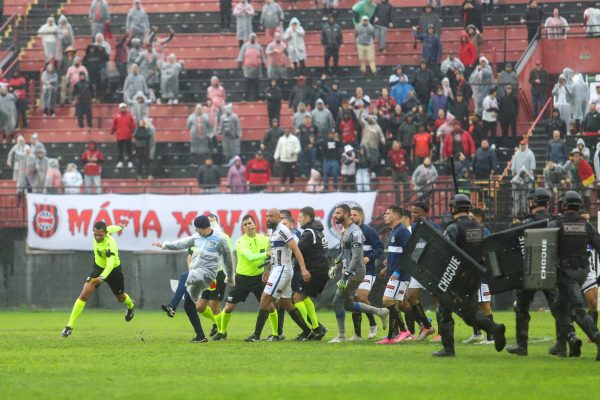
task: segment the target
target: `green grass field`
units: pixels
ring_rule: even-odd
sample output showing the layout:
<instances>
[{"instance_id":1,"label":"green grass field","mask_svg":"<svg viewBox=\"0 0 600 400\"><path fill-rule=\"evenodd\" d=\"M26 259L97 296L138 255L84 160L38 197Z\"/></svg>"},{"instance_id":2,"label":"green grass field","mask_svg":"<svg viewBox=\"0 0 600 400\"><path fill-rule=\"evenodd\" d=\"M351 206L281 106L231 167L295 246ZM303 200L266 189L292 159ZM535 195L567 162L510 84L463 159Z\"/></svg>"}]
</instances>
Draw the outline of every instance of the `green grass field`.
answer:
<instances>
[{"instance_id":1,"label":"green grass field","mask_svg":"<svg viewBox=\"0 0 600 400\"><path fill-rule=\"evenodd\" d=\"M192 331L183 311L170 320L162 313L140 310L133 321L126 323L121 312L85 310L72 336L65 340L58 335L68 318L68 310L58 312L34 312L12 311L0 312L0 399L82 399L105 398L143 399L170 398L218 399L399 399L408 397L430 399L572 399L589 395L600 387L599 363L594 362L595 347L585 341L582 359L558 359L547 355L553 330L553 322L549 313L532 312L530 355L526 358L518 358L505 352L497 354L492 345L458 345L456 359L433 359L430 354L440 347L437 343L406 343L393 346L377 346L369 341L336 344L321 342L298 343L290 341L281 342L244 343L243 339L253 330L255 313L236 313L231 319L228 342L189 343ZM495 313L495 319L507 323L510 344L514 336L514 317L512 313ZM320 313L321 319L330 329L327 339L334 336L335 324L333 312L325 310ZM470 336L471 329L457 320L457 340ZM286 323L288 338L297 335L297 330L288 316ZM367 330L365 318L363 331Z\"/></svg>"}]
</instances>

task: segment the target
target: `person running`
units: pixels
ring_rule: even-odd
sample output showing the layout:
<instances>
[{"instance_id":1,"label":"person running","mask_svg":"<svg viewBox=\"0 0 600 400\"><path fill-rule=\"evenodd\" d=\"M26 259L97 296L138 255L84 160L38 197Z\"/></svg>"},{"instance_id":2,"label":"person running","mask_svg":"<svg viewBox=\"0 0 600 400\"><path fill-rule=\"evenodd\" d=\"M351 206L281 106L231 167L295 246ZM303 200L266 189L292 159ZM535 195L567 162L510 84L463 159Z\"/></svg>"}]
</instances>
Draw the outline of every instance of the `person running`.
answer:
<instances>
[{"instance_id":1,"label":"person running","mask_svg":"<svg viewBox=\"0 0 600 400\"><path fill-rule=\"evenodd\" d=\"M351 207L351 219L362 231L364 238L363 250L364 254L364 261L366 269L366 274L356 293L358 302L370 304L368 298L374 284L377 275L376 264L377 259L383 254L384 246L374 228L364 223L364 212L362 208L358 206ZM352 316L355 334L348 340L362 340L361 330L362 318L362 313L353 312ZM372 339L376 337L378 332L378 326L372 313L366 313L370 325L368 339Z\"/></svg>"},{"instance_id":2,"label":"person running","mask_svg":"<svg viewBox=\"0 0 600 400\"><path fill-rule=\"evenodd\" d=\"M305 260L306 266L311 275L311 279L307 282L301 281L298 288L293 295L293 300L296 307L300 312L306 321L310 321L311 326L315 335L315 340L321 340L328 331L324 326L320 325L316 313L316 309L311 297L316 298L321 294L329 278L328 273L329 265L328 242L323 232L324 228L321 222L315 220L315 212L313 207L305 207L300 210L298 218L300 226L303 231L299 239L298 246Z\"/></svg>"},{"instance_id":3,"label":"person running","mask_svg":"<svg viewBox=\"0 0 600 400\"><path fill-rule=\"evenodd\" d=\"M339 343L346 340L345 329L345 313L346 311L376 314L382 319L384 329L387 329L386 320L389 311L384 308L378 308L359 302L353 301L356 292L366 273L363 248L364 238L361 230L357 225L353 223L350 216L351 210L347 204L341 204L335 207L334 216L336 223L342 226L343 230L340 241L340 253L336 260L335 264L330 269L330 279L334 277L338 267L341 263L342 269L342 276L337 285L337 289L333 299L333 305L338 326L338 335L328 343Z\"/></svg>"},{"instance_id":4,"label":"person running","mask_svg":"<svg viewBox=\"0 0 600 400\"><path fill-rule=\"evenodd\" d=\"M121 267L118 248L116 241L111 235L115 233L120 232L124 229L125 224L113 225L107 226L104 221L99 221L94 224L93 229L94 241L93 245L94 255L94 265L84 285L81 293L74 305L68 323L61 333L61 336L66 338L71 335L76 321L83 311L89 298L103 282L107 283L119 302L125 304L127 308L125 316L125 321L131 321L134 316L135 304L128 294L124 292L124 278Z\"/></svg>"},{"instance_id":5,"label":"person running","mask_svg":"<svg viewBox=\"0 0 600 400\"><path fill-rule=\"evenodd\" d=\"M314 333L306 323L301 314L292 301L292 291L291 284L293 273L292 254L294 254L299 264L303 281L308 282L311 278L311 274L306 268L302 254L291 230L282 223L279 210L272 208L266 213L267 227L272 230L270 237L271 248L267 254L271 257L270 265L268 269L268 278L260 302L260 309L254 334L244 340L251 342L260 341L260 333L269 315L276 312L275 302L279 301L279 306L286 310L295 323L301 328L302 333L296 340L301 341L314 340ZM279 337L272 337L273 342L282 339Z\"/></svg>"},{"instance_id":6,"label":"person running","mask_svg":"<svg viewBox=\"0 0 600 400\"><path fill-rule=\"evenodd\" d=\"M236 242L237 265L235 278L236 286L231 289L224 308L218 333L213 338L213 340L225 340L227 337L227 328L233 312L238 303L245 301L249 294L253 294L259 303L265 287L265 282L268 275L265 272L264 267L267 260L267 254L269 246L269 239L266 235L261 234L256 231L256 222L253 216L249 215L245 215L242 219L242 224L244 233ZM277 311L268 314L271 325L273 336L278 336L277 332L278 320ZM255 336L260 337L264 321L259 327L260 318L257 318L257 331L255 331Z\"/></svg>"},{"instance_id":7,"label":"person running","mask_svg":"<svg viewBox=\"0 0 600 400\"><path fill-rule=\"evenodd\" d=\"M207 216L203 215L195 218L194 223L197 232L192 236L180 239L176 241L154 242L153 246L166 250L181 250L195 246L196 248L192 256L189 274L185 282L186 291L184 295L184 308L189 320L195 331L196 335L191 342L204 343L208 341L202 328L195 305L204 290L208 289L213 281L216 280L220 262L223 261L226 276L224 281L231 286L235 286L235 280L233 274L233 265L231 252L225 239L214 231Z\"/></svg>"}]
</instances>

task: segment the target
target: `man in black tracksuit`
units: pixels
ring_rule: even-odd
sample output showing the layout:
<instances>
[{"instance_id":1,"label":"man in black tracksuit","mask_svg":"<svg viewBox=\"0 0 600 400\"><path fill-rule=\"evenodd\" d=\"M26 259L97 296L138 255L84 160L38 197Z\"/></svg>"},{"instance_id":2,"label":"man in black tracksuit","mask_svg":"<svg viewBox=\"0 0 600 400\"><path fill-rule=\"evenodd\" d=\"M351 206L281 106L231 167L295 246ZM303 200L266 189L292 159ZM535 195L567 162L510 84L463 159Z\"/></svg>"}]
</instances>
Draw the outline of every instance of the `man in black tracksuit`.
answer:
<instances>
[{"instance_id":1,"label":"man in black tracksuit","mask_svg":"<svg viewBox=\"0 0 600 400\"><path fill-rule=\"evenodd\" d=\"M329 266L329 252L328 243L324 233L324 228L321 222L315 220L315 213L313 207L305 207L300 210L298 218L300 225L303 230L298 242L298 246L304 258L306 267L311 275L310 281L306 282L301 280L297 289L293 296L293 301L303 316L307 316L315 334L315 340L321 340L323 336L327 333L327 329L318 322L314 305L310 297L318 297L322 292L329 278L328 274Z\"/></svg>"},{"instance_id":2,"label":"man in black tracksuit","mask_svg":"<svg viewBox=\"0 0 600 400\"><path fill-rule=\"evenodd\" d=\"M336 23L333 15L329 15L327 23L323 25L321 36L321 43L324 48L324 64L326 73L333 75L337 74L338 70L339 50L343 42L342 28ZM330 69L329 62L333 57L333 69Z\"/></svg>"},{"instance_id":3,"label":"man in black tracksuit","mask_svg":"<svg viewBox=\"0 0 600 400\"><path fill-rule=\"evenodd\" d=\"M472 206L470 198L463 194L456 194L451 203L453 222L445 229L444 236L457 245L469 255L478 262L482 259L481 248L483 237L483 226L468 216ZM465 306L463 319L470 327L475 324L486 332L493 334L496 350L501 352L506 343L504 324L498 324L482 314L476 302L472 301L468 308ZM432 354L436 357L451 357L455 355L454 342L454 321L452 317L452 310L440 303L437 314L439 329L442 339L443 349Z\"/></svg>"},{"instance_id":4,"label":"man in black tracksuit","mask_svg":"<svg viewBox=\"0 0 600 400\"><path fill-rule=\"evenodd\" d=\"M515 310L516 316L516 338L517 344L512 346L507 346L507 352L521 356L526 356L528 353L528 336L530 316L529 311L530 306L536 294L536 290L527 290L517 289ZM545 188L537 188L529 192L527 197L530 213L523 221L523 225L538 221L547 220L551 220L552 216L547 212L547 206L550 199L550 194ZM557 289L550 290L542 290L554 318L557 318L555 302L557 295ZM573 330L569 338L571 354L575 355L579 349L580 354L581 341L575 337ZM556 332L558 337L558 325L556 325Z\"/></svg>"},{"instance_id":5,"label":"man in black tracksuit","mask_svg":"<svg viewBox=\"0 0 600 400\"><path fill-rule=\"evenodd\" d=\"M558 245L559 267L557 276L558 296L556 301L559 330L556 356L566 357L566 348L569 332L569 326L572 317L597 347L596 361L600 361L600 333L591 316L586 312L585 301L581 291L581 285L585 282L589 269L587 244L591 244L596 251L600 251L600 235L592 225L579 215L579 211L583 205L583 201L579 193L571 191L565 193L562 205L562 217L550 223L548 227L559 228L558 239Z\"/></svg>"}]
</instances>

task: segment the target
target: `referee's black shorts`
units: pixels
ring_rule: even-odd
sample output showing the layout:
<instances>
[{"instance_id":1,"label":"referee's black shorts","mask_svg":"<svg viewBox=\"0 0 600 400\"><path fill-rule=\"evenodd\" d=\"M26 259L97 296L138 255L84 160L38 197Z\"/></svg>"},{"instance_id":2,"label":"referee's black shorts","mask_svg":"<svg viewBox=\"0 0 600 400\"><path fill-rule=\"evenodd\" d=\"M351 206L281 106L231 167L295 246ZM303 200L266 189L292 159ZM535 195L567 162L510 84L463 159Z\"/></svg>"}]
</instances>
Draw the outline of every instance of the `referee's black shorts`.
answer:
<instances>
[{"instance_id":1,"label":"referee's black shorts","mask_svg":"<svg viewBox=\"0 0 600 400\"><path fill-rule=\"evenodd\" d=\"M108 276L104 281L108 284L112 291L115 296L118 296L124 293L124 277L122 272L121 265L113 269ZM95 264L93 268L86 280L86 283L89 283L91 279L99 277L103 273L104 269Z\"/></svg>"},{"instance_id":2,"label":"referee's black shorts","mask_svg":"<svg viewBox=\"0 0 600 400\"><path fill-rule=\"evenodd\" d=\"M265 285L262 281L262 274L254 276L249 276L236 274L235 279L235 286L230 288L229 294L226 301L229 303L235 304L245 301L251 292L259 302L261 298Z\"/></svg>"},{"instance_id":3,"label":"referee's black shorts","mask_svg":"<svg viewBox=\"0 0 600 400\"><path fill-rule=\"evenodd\" d=\"M298 287L297 292L309 297L315 297L319 296L322 292L329 278L327 269L323 268L316 271L309 271L311 274L311 278L309 282L305 282L301 280Z\"/></svg>"},{"instance_id":4,"label":"referee's black shorts","mask_svg":"<svg viewBox=\"0 0 600 400\"><path fill-rule=\"evenodd\" d=\"M224 297L226 287L225 280L225 274L223 271L219 271L216 278L217 286L215 290L206 290L201 293L201 298L207 300L215 300L222 301Z\"/></svg>"}]
</instances>

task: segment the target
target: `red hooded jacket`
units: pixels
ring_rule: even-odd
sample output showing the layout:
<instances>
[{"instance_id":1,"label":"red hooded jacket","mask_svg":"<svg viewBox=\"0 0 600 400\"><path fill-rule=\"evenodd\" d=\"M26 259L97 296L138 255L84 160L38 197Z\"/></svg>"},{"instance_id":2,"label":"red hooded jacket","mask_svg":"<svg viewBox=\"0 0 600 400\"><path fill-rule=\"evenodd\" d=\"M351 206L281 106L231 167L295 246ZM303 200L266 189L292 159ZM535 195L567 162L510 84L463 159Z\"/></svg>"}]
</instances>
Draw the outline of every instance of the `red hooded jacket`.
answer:
<instances>
[{"instance_id":1,"label":"red hooded jacket","mask_svg":"<svg viewBox=\"0 0 600 400\"><path fill-rule=\"evenodd\" d=\"M462 146L462 153L467 157L473 157L475 153L475 144L471 135L467 131L461 130L461 134L460 138ZM458 135L454 130L453 132L445 137L443 145L443 156L446 158L453 156L453 145L454 137Z\"/></svg>"},{"instance_id":2,"label":"red hooded jacket","mask_svg":"<svg viewBox=\"0 0 600 400\"><path fill-rule=\"evenodd\" d=\"M246 167L247 173L247 180L250 185L268 185L271 177L271 170L270 165L268 161L264 159L259 159L261 160L255 158L249 161Z\"/></svg>"},{"instance_id":3,"label":"red hooded jacket","mask_svg":"<svg viewBox=\"0 0 600 400\"><path fill-rule=\"evenodd\" d=\"M471 41L467 33L462 31L461 36L461 41L459 54L459 58L465 67L472 67L476 64L477 60L477 51L475 45ZM462 38L466 38L466 41L463 41Z\"/></svg>"}]
</instances>

